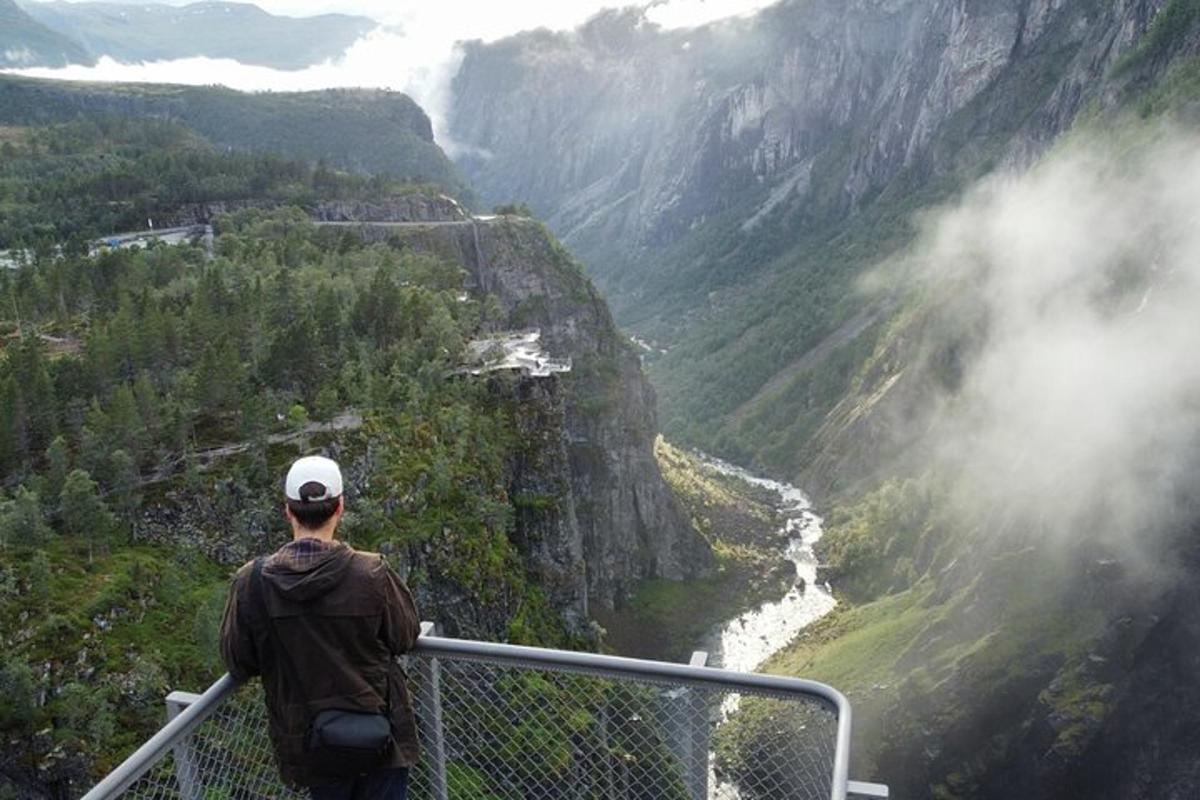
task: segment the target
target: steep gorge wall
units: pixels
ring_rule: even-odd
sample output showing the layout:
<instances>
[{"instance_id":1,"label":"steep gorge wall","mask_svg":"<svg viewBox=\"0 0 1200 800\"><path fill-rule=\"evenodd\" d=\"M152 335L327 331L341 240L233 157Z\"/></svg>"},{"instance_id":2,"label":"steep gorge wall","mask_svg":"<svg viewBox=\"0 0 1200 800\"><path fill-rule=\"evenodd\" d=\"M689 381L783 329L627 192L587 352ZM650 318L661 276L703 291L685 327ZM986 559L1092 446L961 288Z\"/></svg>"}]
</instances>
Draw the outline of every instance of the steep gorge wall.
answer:
<instances>
[{"instance_id":1,"label":"steep gorge wall","mask_svg":"<svg viewBox=\"0 0 1200 800\"><path fill-rule=\"evenodd\" d=\"M494 197L538 203L616 297L618 316L638 330L662 331L650 319L665 308L681 317L653 370L672 414L708 381L743 382L744 392L703 422L752 442L738 456L762 459L766 441L782 442L791 456L768 463L829 502L850 505L890 478L850 522L835 517L830 536L860 561L848 576L875 586L771 668L836 681L861 711L855 772L890 782L897 796L1187 798L1197 793L1189 664L1198 635L1187 611L1197 581L1195 507L1158 529L1151 559L1118 544L1135 535L1108 519L1076 520L1063 532L1020 504L969 499L967 511L939 494L956 476L925 474L937 444L936 428L987 333L987 317L949 287L914 300L907 292L859 294L852 279L913 241L912 213L952 198L974 178L999 167L1027 167L1084 117L1100 118L1124 104L1149 114L1151 93L1200 50L1196 5L1184 2L930 2L781 4L755 21L724 25L724 33L656 34L634 21L602 38L598 27L562 37L540 34L476 50L460 77L460 115L496 157L463 164ZM535 139L543 122L550 132L529 149L559 153L547 169L522 171L520 150L503 137L516 126ZM510 102L508 118L474 119L473 85L489 85L495 110ZM847 378L823 399L805 383L841 359ZM808 309L841 305L811 330L795 299L814 296ZM1170 90L1192 94L1187 124L1198 119L1194 59L1190 82ZM737 369L763 349L775 349L768 370ZM672 150L678 161L656 173L658 148ZM594 165L616 152L609 179ZM559 75L585 100L573 105ZM670 54L668 67L652 71L661 51ZM695 368L707 360L730 375Z\"/></svg>"},{"instance_id":2,"label":"steep gorge wall","mask_svg":"<svg viewBox=\"0 0 1200 800\"><path fill-rule=\"evenodd\" d=\"M668 435L794 480L816 454L811 443L896 306L891 298L866 298L856 292L855 278L912 240L914 212L952 196L972 179L1001 165L1028 165L1084 110L1111 104L1123 82L1104 81L1138 45L1166 0L1005 0L989 3L936 0L821 2L783 2L750 19L724 22L694 31L659 31L633 12L603 15L575 33L532 33L469 49L454 86L454 136L469 147L458 161L486 200L527 200L582 258L624 326L657 346L647 357Z\"/></svg>"},{"instance_id":3,"label":"steep gorge wall","mask_svg":"<svg viewBox=\"0 0 1200 800\"><path fill-rule=\"evenodd\" d=\"M495 330L540 329L542 346L550 356L571 359L572 370L561 377L565 452L569 464L571 507L576 522L558 529L569 541L542 541L537 545L561 554L581 553L587 599L607 609L625 602L638 581L650 577L678 579L703 575L713 566L711 551L691 525L662 477L652 451L657 429L655 393L641 371L641 363L631 343L618 331L603 299L564 250L539 223L515 216L485 220L397 226L363 224L357 231L370 240L391 240L419 252L431 252L464 265L471 290L492 294L499 300L500 316L493 324ZM554 557L563 572L570 571L570 558Z\"/></svg>"},{"instance_id":4,"label":"steep gorge wall","mask_svg":"<svg viewBox=\"0 0 1200 800\"><path fill-rule=\"evenodd\" d=\"M1089 84L1136 39L1165 0L1125 0L1101 4L1075 0L1008 0L986 3L951 0L903 0L899 2L821 0L817 2L783 2L753 17L689 31L660 31L634 12L609 12L572 34L527 33L492 45L471 45L454 83L453 136L468 148L460 163L486 201L530 201L568 244L585 243L583 255L596 276L607 286L616 250L671 243L705 220L741 204L739 221L752 226L783 204L804 210L795 221L825 223L869 201L905 169L927 176L953 167L959 154L945 141L948 123L1015 72L1024 72L1018 96L998 98L969 114L971 147L979 147L993 131L1022 129L1022 141L1041 142L1064 129L1089 95Z\"/></svg>"}]
</instances>

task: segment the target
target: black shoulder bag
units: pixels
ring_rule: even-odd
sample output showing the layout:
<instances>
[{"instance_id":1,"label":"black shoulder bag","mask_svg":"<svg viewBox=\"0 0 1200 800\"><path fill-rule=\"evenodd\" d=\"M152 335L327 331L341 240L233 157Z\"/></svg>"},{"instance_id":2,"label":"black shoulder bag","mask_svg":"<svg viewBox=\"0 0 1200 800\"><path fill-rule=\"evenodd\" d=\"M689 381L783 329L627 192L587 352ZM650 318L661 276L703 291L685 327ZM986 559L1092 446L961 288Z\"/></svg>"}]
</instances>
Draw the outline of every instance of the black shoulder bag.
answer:
<instances>
[{"instance_id":1,"label":"black shoulder bag","mask_svg":"<svg viewBox=\"0 0 1200 800\"><path fill-rule=\"evenodd\" d=\"M346 777L371 771L379 766L390 750L393 742L390 717L384 713L337 709L326 709L319 712L310 720L306 740L306 753L316 771L324 775ZM289 663L279 642L266 603L266 598L261 575L264 557L256 559L252 573L252 589L261 606L269 639L280 663ZM293 672L296 688L307 705L300 677Z\"/></svg>"}]
</instances>

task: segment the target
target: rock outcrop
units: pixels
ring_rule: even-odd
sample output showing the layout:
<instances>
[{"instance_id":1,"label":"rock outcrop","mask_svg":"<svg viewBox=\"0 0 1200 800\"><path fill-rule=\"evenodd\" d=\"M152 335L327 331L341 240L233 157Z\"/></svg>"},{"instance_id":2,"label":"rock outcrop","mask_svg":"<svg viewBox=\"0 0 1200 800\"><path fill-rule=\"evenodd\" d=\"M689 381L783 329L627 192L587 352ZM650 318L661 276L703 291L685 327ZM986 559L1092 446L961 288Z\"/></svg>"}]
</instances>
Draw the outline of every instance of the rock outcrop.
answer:
<instances>
[{"instance_id":1,"label":"rock outcrop","mask_svg":"<svg viewBox=\"0 0 1200 800\"><path fill-rule=\"evenodd\" d=\"M692 527L662 477L652 451L657 428L655 393L644 376L635 347L617 330L606 303L566 252L540 223L518 217L399 226L365 223L357 228L366 239L397 241L414 250L432 252L457 261L467 270L470 289L495 295L504 314L496 329L538 329L543 350L551 357L572 363L570 372L536 380L562 381L565 444L575 524L560 526L556 535L578 540L553 542L539 535L540 546L563 554L581 553L588 601L609 608L626 600L638 580L654 577L677 579L704 574L714 563L708 547ZM550 560L569 571L566 560L556 557Z\"/></svg>"}]
</instances>

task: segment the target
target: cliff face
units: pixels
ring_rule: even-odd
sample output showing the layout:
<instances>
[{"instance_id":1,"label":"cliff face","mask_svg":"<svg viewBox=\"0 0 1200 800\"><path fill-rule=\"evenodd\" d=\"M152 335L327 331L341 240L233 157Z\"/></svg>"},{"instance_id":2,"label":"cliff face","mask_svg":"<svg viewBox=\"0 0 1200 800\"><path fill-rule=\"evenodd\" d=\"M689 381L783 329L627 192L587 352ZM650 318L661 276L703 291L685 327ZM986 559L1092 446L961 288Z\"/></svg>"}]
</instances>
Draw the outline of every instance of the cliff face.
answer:
<instances>
[{"instance_id":1,"label":"cliff face","mask_svg":"<svg viewBox=\"0 0 1200 800\"><path fill-rule=\"evenodd\" d=\"M613 296L619 319L657 345L648 358L671 434L791 477L832 505L823 547L855 594L815 635L800 639L770 668L832 681L851 694L859 721L855 772L888 781L898 796L1184 798L1195 795L1194 713L1171 706L1192 695L1186 671L1198 635L1185 610L1196 594L1196 504L1178 510L1169 487L1189 497L1194 464L1155 484L1112 481L1075 517L1064 492L1040 507L985 484L967 485L941 458L968 471L978 440L953 441L973 372L994 342L997 306L950 277L929 287L862 285L859 276L909 249L917 233L914 214L952 200L982 174L1030 166L1071 132L1063 148L1110 135L1130 106L1144 118L1175 102L1185 106L1175 121L1195 132L1200 12L1180 0L954 2L902 1L782 3L755 18L690 32L655 32L633 15L605 17L575 34L533 34L469 51L456 87L458 137L488 153L460 162L490 200L527 200L548 216ZM1018 427L1001 429L1028 460L1004 464L1023 478L1066 472L1048 442ZM1164 284L1166 269L1122 299L1131 318L1178 292ZM1035 387L1032 420L1045 420L1049 389L1079 365L1066 361ZM1162 506L1130 519L1106 512L1111 491ZM1120 130L1116 159L1124 168L1151 136ZM1046 298L1052 304L1106 268L1097 260ZM1154 272L1158 241L1131 246L1129 262ZM1070 207L1075 197L1054 195L1046 214ZM1106 383L1075 406L1081 409L1110 390ZM1145 346L1148 358L1180 334ZM1012 228L1014 247L1027 228Z\"/></svg>"},{"instance_id":2,"label":"cliff face","mask_svg":"<svg viewBox=\"0 0 1200 800\"><path fill-rule=\"evenodd\" d=\"M609 608L624 602L639 579L654 577L677 579L703 574L713 565L711 553L664 482L652 452L657 429L655 394L643 374L634 346L618 332L606 304L562 247L536 222L514 217L425 224L379 225L364 223L356 229L367 239L400 241L416 251L432 252L463 264L471 289L495 295L500 304L494 330L539 329L544 350L554 358L571 360L571 372L538 380L561 383L564 452L569 463L570 510L564 508L551 536L536 535L537 545L557 554L548 559L560 576L577 570L584 576L588 601Z\"/></svg>"},{"instance_id":3,"label":"cliff face","mask_svg":"<svg viewBox=\"0 0 1200 800\"><path fill-rule=\"evenodd\" d=\"M514 217L471 220L451 199L416 196L359 207L325 202L315 212L369 242L386 241L411 251L429 253L463 266L469 291L492 294L498 302L483 333L537 329L544 354L570 364L570 371L538 375L517 369L486 371L463 379L486 381L496 402L508 409L516 435L506 469L506 490L516 514L514 540L537 584L576 632L586 628L590 603L609 609L624 603L639 580L650 578L682 579L705 575L714 563L710 548L691 524L663 479L652 450L657 428L655 398L632 345L618 331L603 300L567 254L538 222ZM266 548L267 517L247 518L246 530L216 540L198 531L207 524L220 531L219 516L174 497L177 508L143 520L142 536L165 542L196 537L221 562L235 564ZM507 611L481 607L449 585L436 587L421 600L457 636L501 636ZM328 447L343 448L361 484L374 469L371 449L355 433L363 420L347 418L340 423L348 438L334 437ZM246 497L231 501L248 516L269 505L267 499ZM417 552L411 566L421 568L423 556Z\"/></svg>"},{"instance_id":4,"label":"cliff face","mask_svg":"<svg viewBox=\"0 0 1200 800\"><path fill-rule=\"evenodd\" d=\"M494 223L472 226L472 239L477 251L469 267L481 288L496 295L508 315L508 327L541 329L543 342L551 356L571 358L573 369L565 378L567 451L587 573L587 592L592 601L608 607L625 600L637 580L652 577L675 579L697 576L711 565L711 555L664 482L653 454L653 442L658 430L654 395L631 343L618 332L606 304L563 249L536 223L509 218Z\"/></svg>"},{"instance_id":5,"label":"cliff face","mask_svg":"<svg viewBox=\"0 0 1200 800\"><path fill-rule=\"evenodd\" d=\"M453 136L469 148L460 163L486 201L525 200L534 206L569 245L576 245L603 286L615 285L622 309L637 302L627 296L635 287L618 283L613 257L678 240L700 222L737 207L737 220L747 231L790 207L800 211L800 220L844 214L869 201L906 169L926 175L954 168L959 152L945 136L956 115L984 98L963 121L977 148L991 132L1021 130L1012 147L1017 158L1066 126L1089 95L1089 86L1144 29L1164 0L1135 0L1098 4L1076 0L1004 0L987 4L951 0L822 0L818 2L783 2L746 21L727 22L692 31L661 32L632 12L606 14L573 34L530 33L491 45L471 45L454 85ZM1007 81L1012 96L994 91Z\"/></svg>"},{"instance_id":6,"label":"cliff face","mask_svg":"<svg viewBox=\"0 0 1200 800\"><path fill-rule=\"evenodd\" d=\"M667 435L793 479L807 462L806 445L836 403L890 311L885 304L865 311L854 280L912 239L914 211L949 197L975 177L999 166L1029 164L1089 105L1099 109L1113 102L1121 83L1104 80L1140 44L1163 0L1096 3L1079 0L820 2L779 3L752 18L689 31L659 31L633 13L604 15L573 34L530 33L490 45L470 46L454 86L453 136L468 146L458 161L486 201L527 200L582 259L624 326L656 346L646 364L658 391Z\"/></svg>"}]
</instances>

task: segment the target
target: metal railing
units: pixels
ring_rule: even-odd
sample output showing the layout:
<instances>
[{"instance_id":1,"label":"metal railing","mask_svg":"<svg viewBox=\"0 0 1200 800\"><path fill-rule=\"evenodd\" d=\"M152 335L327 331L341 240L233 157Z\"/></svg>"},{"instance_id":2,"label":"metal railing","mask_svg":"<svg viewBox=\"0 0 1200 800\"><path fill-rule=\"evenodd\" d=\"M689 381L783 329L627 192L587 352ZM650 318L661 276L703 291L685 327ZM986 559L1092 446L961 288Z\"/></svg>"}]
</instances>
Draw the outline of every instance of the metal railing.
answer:
<instances>
[{"instance_id":1,"label":"metal railing","mask_svg":"<svg viewBox=\"0 0 1200 800\"><path fill-rule=\"evenodd\" d=\"M523 798L621 800L760 800L791 798L843 800L849 796L887 797L886 787L848 781L851 711L843 694L823 684L795 678L732 672L703 666L706 656L698 652L689 665L437 637L426 622L415 649L404 657L421 734L423 756L411 775L409 796L417 800L518 800ZM265 712L258 683L239 688L227 674L199 696L176 691L167 697L168 724L84 796L83 800L139 799L186 800L238 800L307 797L280 784L270 749Z\"/></svg>"}]
</instances>

